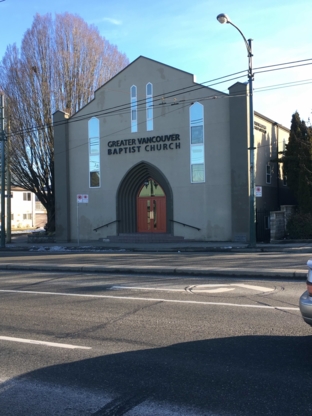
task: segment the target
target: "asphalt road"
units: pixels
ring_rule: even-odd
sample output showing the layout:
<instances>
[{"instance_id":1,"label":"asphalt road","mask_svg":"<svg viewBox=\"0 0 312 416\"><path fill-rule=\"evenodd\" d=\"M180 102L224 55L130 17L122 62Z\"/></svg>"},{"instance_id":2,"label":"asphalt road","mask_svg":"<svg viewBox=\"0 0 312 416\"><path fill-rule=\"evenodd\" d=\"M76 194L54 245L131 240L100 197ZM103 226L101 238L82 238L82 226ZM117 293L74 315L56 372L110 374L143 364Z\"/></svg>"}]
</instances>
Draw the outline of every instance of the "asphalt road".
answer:
<instances>
[{"instance_id":1,"label":"asphalt road","mask_svg":"<svg viewBox=\"0 0 312 416\"><path fill-rule=\"evenodd\" d=\"M212 416L248 415L303 416L312 414L312 405L309 399L312 386L311 361L312 329L303 322L298 309L298 298L305 289L305 283L296 281L186 277L159 275L116 275L0 271L0 347L1 351L0 372L0 416L38 415L129 416L199 415Z\"/></svg>"}]
</instances>

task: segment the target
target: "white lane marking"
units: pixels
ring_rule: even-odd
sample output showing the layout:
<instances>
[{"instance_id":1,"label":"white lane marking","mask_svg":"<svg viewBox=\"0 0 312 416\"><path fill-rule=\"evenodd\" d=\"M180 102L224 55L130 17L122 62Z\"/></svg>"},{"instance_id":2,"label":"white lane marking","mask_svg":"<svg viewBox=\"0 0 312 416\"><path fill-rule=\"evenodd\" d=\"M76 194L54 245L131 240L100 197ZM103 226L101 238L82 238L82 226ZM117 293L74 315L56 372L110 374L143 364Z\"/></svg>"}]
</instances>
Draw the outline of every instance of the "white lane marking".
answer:
<instances>
[{"instance_id":1,"label":"white lane marking","mask_svg":"<svg viewBox=\"0 0 312 416\"><path fill-rule=\"evenodd\" d=\"M267 293L275 290L275 288L264 287L253 285L233 283L234 284L213 284L199 285L193 286L187 289L189 291L194 292L217 293L221 293L235 290L235 287L238 287ZM183 292L186 290L184 289L157 288L151 287L146 287L126 286L122 286L118 285L116 286L112 286L110 290L143 290L162 291Z\"/></svg>"},{"instance_id":2,"label":"white lane marking","mask_svg":"<svg viewBox=\"0 0 312 416\"><path fill-rule=\"evenodd\" d=\"M121 286L117 285L119 286L113 286L109 289L114 290L123 290L127 289L132 290L143 290L162 291L166 291L181 292L185 292L185 289L177 289L163 288L145 287L141 287L125 286Z\"/></svg>"},{"instance_id":3,"label":"white lane marking","mask_svg":"<svg viewBox=\"0 0 312 416\"><path fill-rule=\"evenodd\" d=\"M86 350L93 349L90 347L86 347L69 344L65 344L57 343L42 341L28 339L18 338L12 337L0 336L0 340L16 342L32 344L49 346L53 347L71 349L88 349Z\"/></svg>"},{"instance_id":4,"label":"white lane marking","mask_svg":"<svg viewBox=\"0 0 312 416\"><path fill-rule=\"evenodd\" d=\"M223 293L235 290L235 288L225 288L207 289L203 289L196 287L195 287L190 290L190 291L194 293L194 292L201 293Z\"/></svg>"},{"instance_id":5,"label":"white lane marking","mask_svg":"<svg viewBox=\"0 0 312 416\"><path fill-rule=\"evenodd\" d=\"M231 290L235 290L235 288L236 287L253 290L266 293L271 292L275 290L275 288L271 288L253 285L250 285L242 283L241 284L237 283L231 283L227 284L209 284L192 286L189 291L196 292L194 291L212 293L215 291L220 293L225 292ZM212 288L216 288L216 287L220 289L209 289ZM234 287L234 288L230 289L228 288L230 287Z\"/></svg>"},{"instance_id":6,"label":"white lane marking","mask_svg":"<svg viewBox=\"0 0 312 416\"><path fill-rule=\"evenodd\" d=\"M244 288L258 291L263 292L271 292L275 290L275 288L270 288L253 285L243 284L234 283L236 284L230 284L231 286L235 286Z\"/></svg>"},{"instance_id":7,"label":"white lane marking","mask_svg":"<svg viewBox=\"0 0 312 416\"><path fill-rule=\"evenodd\" d=\"M299 307L290 307L276 306L260 305L238 304L231 303L217 302L194 301L176 300L157 298L148 298L136 297L118 296L102 295L74 294L70 293L48 292L29 291L11 290L0 290L0 293L11 293L39 295L56 296L80 297L89 298L115 299L124 300L131 300L153 302L173 303L186 304L210 305L219 306L228 306L237 307L256 308L262 309L281 310L290 310L299 311Z\"/></svg>"}]
</instances>

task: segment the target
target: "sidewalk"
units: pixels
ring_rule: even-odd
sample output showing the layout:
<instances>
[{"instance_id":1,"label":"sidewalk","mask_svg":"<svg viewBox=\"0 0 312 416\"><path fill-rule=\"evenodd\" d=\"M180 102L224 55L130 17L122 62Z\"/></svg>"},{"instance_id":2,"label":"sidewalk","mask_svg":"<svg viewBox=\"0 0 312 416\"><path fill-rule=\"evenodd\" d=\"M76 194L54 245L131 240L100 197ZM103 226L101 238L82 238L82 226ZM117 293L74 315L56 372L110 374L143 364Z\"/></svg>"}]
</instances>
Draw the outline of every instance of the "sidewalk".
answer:
<instances>
[{"instance_id":1,"label":"sidewalk","mask_svg":"<svg viewBox=\"0 0 312 416\"><path fill-rule=\"evenodd\" d=\"M223 242L198 242L188 241L176 243L141 244L135 243L114 243L99 241L60 244L54 243L48 243L28 244L26 235L13 237L12 242L0 250L0 270L31 270L85 273L120 273L189 276L239 277L260 278L293 279L305 281L307 273L307 262L312 256L312 242L298 242L288 243L280 242L273 244L259 244L254 248L248 248L248 244Z\"/></svg>"},{"instance_id":2,"label":"sidewalk","mask_svg":"<svg viewBox=\"0 0 312 416\"><path fill-rule=\"evenodd\" d=\"M4 250L46 251L74 251L85 252L94 250L99 251L121 250L133 252L260 252L278 252L301 253L311 253L312 258L312 240L293 241L289 240L285 240L268 243L257 243L256 247L250 248L247 243L235 242L218 242L196 241L186 240L181 242L165 243L113 243L105 240L80 241L79 244L76 242L56 243L58 242L47 242L29 243L27 234L13 234L11 243L6 243Z\"/></svg>"}]
</instances>

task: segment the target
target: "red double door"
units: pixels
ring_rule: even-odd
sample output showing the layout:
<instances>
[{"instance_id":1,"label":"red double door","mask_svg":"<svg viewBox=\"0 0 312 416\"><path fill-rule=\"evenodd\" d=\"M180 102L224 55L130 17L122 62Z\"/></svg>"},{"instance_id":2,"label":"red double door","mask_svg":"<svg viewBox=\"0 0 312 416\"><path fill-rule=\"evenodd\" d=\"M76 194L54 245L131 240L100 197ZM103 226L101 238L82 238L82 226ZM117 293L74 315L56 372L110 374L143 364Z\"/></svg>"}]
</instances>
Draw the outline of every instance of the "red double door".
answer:
<instances>
[{"instance_id":1,"label":"red double door","mask_svg":"<svg viewBox=\"0 0 312 416\"><path fill-rule=\"evenodd\" d=\"M158 233L166 233L166 196L150 196L145 197L141 196L137 196L137 232Z\"/></svg>"}]
</instances>

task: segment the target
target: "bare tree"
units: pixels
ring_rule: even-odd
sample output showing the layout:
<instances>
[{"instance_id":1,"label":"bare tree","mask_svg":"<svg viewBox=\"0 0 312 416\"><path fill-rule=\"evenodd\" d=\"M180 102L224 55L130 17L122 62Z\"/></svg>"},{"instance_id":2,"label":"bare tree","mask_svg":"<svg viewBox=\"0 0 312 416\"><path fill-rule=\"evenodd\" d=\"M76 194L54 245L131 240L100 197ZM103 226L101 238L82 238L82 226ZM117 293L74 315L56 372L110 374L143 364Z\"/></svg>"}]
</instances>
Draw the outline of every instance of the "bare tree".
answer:
<instances>
[{"instance_id":1,"label":"bare tree","mask_svg":"<svg viewBox=\"0 0 312 416\"><path fill-rule=\"evenodd\" d=\"M53 231L55 226L54 175L54 157L52 115L56 110L62 110L72 115L91 100L96 89L125 67L129 62L126 56L118 51L117 47L111 44L100 35L97 28L84 22L79 16L66 13L55 15L54 20L50 14L35 16L32 26L24 35L20 51L15 45L9 45L0 65L0 88L4 91L10 119L10 156L9 161L12 174L12 183L34 193L47 210L48 216L48 230Z\"/></svg>"}]
</instances>

